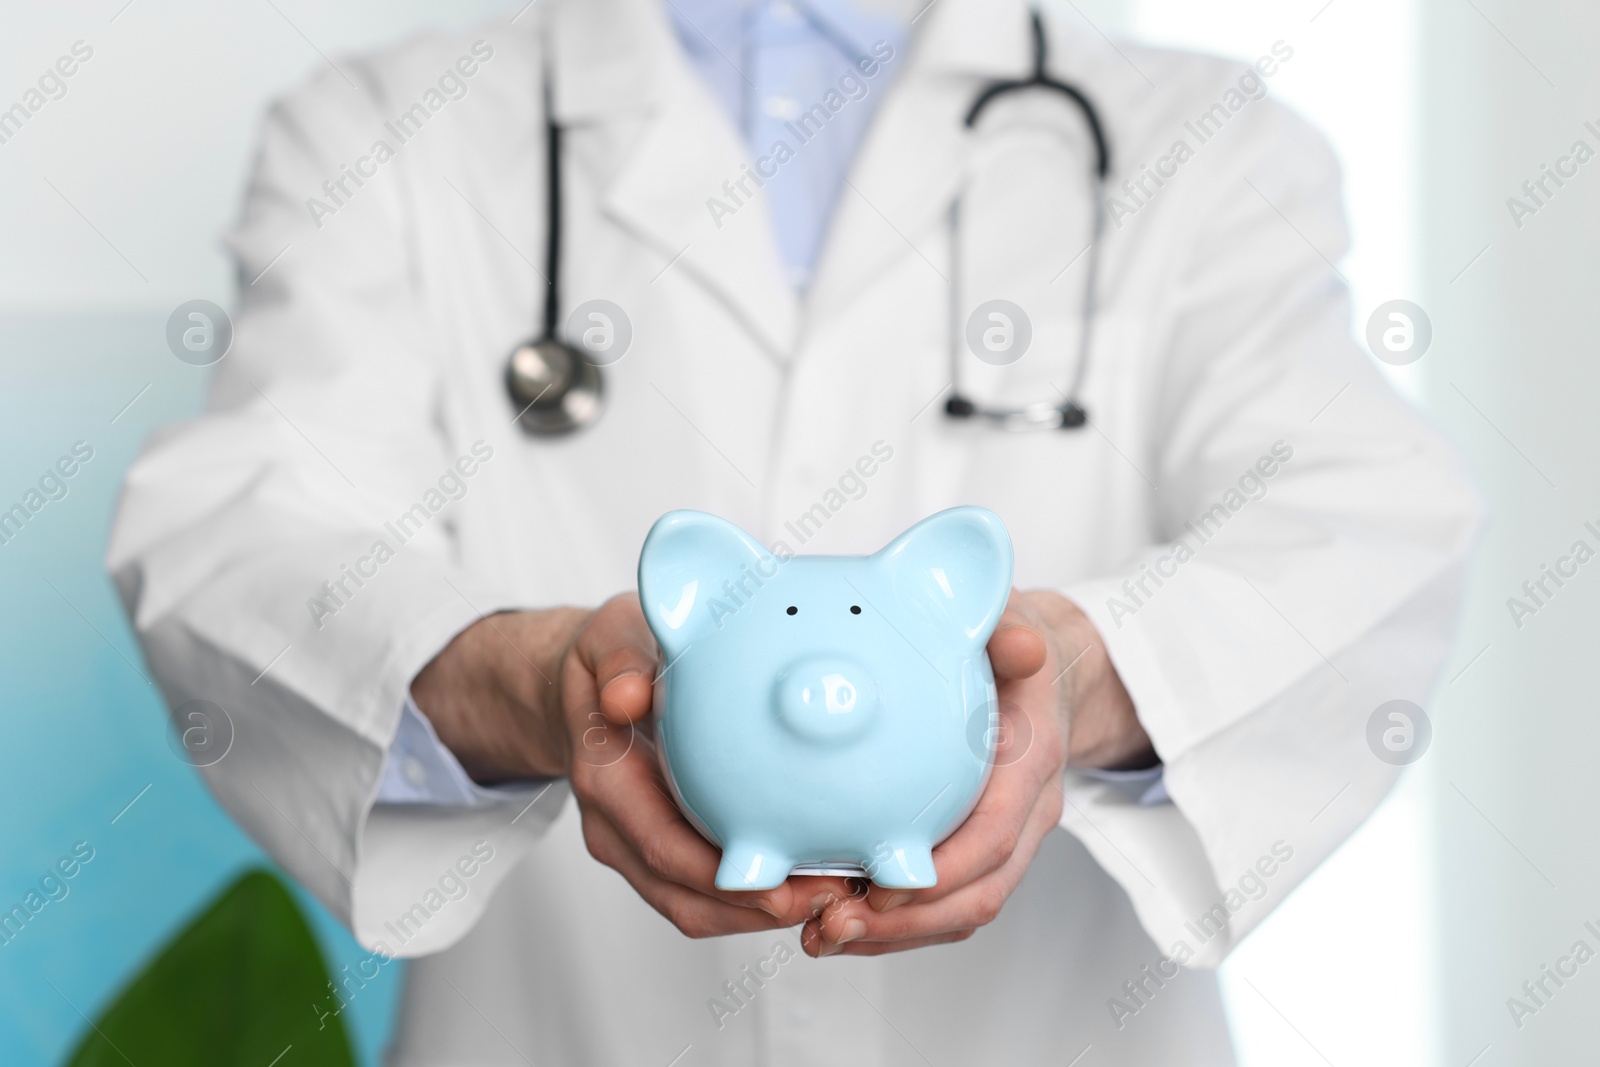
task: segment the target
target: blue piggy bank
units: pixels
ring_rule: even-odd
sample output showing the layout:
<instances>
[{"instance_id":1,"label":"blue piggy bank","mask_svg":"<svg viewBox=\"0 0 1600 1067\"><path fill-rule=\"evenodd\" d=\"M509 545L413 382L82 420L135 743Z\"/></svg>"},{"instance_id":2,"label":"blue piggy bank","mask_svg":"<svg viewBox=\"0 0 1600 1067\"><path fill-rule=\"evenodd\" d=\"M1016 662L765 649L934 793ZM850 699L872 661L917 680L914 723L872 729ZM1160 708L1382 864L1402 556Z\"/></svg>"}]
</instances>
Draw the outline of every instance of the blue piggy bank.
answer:
<instances>
[{"instance_id":1,"label":"blue piggy bank","mask_svg":"<svg viewBox=\"0 0 1600 1067\"><path fill-rule=\"evenodd\" d=\"M994 755L996 690L986 646L1009 597L1013 562L1011 542L999 518L987 509L960 506L928 517L872 556L774 555L740 528L707 513L675 510L657 521L642 547L638 585L644 615L665 656L655 693L655 727L664 773L685 816L723 852L715 884L723 890L769 890L793 872L864 872L880 886L914 888L937 883L931 850L967 817L986 783Z\"/></svg>"}]
</instances>

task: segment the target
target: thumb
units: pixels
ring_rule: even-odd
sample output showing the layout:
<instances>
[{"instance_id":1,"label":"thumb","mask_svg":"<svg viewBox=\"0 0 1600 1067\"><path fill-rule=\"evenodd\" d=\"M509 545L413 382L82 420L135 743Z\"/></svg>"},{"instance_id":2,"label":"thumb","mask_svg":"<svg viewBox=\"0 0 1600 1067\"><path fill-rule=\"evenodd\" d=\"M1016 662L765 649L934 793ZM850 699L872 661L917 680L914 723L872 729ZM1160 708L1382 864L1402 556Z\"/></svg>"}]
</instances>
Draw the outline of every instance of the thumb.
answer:
<instances>
[{"instance_id":1,"label":"thumb","mask_svg":"<svg viewBox=\"0 0 1600 1067\"><path fill-rule=\"evenodd\" d=\"M1047 647L1040 623L1020 593L1013 590L1010 600L988 644L987 649L997 679L1020 679L1032 676L1044 666L1047 656Z\"/></svg>"},{"instance_id":2,"label":"thumb","mask_svg":"<svg viewBox=\"0 0 1600 1067\"><path fill-rule=\"evenodd\" d=\"M642 720L651 711L654 679L659 657L656 643L647 626L635 594L619 594L602 605L578 639L576 649L579 659L594 677L601 712L614 724L625 725Z\"/></svg>"}]
</instances>

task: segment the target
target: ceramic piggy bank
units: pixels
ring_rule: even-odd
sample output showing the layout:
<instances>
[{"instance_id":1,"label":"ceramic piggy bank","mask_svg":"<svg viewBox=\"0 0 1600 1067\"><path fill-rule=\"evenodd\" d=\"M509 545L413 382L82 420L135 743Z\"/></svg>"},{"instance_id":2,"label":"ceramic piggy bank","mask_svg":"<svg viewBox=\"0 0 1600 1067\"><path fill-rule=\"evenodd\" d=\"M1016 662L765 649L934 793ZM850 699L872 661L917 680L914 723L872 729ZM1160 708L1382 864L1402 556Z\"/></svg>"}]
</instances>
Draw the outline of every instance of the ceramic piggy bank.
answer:
<instances>
[{"instance_id":1,"label":"ceramic piggy bank","mask_svg":"<svg viewBox=\"0 0 1600 1067\"><path fill-rule=\"evenodd\" d=\"M1007 601L1012 577L1012 543L996 514L978 507L957 507L929 517L871 556L776 556L738 527L706 513L676 510L658 520L644 544L638 569L642 608L665 657L656 692L656 730L664 772L686 817L723 852L715 884L725 890L773 888L792 872L863 871L880 886L913 888L936 884L931 849L965 820L986 783L993 757L996 690L986 646Z\"/></svg>"}]
</instances>

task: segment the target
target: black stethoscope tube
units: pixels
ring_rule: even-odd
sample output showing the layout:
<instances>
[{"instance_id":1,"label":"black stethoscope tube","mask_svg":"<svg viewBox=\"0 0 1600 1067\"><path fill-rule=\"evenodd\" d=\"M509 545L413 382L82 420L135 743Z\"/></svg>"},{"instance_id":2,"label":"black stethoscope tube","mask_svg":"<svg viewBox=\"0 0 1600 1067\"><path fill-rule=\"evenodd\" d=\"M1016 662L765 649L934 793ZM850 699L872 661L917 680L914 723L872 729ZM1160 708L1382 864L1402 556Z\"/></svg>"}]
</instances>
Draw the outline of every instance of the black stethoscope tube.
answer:
<instances>
[{"instance_id":1,"label":"black stethoscope tube","mask_svg":"<svg viewBox=\"0 0 1600 1067\"><path fill-rule=\"evenodd\" d=\"M601 414L604 389L600 368L578 349L558 338L562 249L562 129L554 117L547 62L544 89L547 177L545 283L541 335L516 347L509 358L506 371L506 388L518 411L517 421L529 435L550 436L568 433L592 424ZM1110 154L1097 110L1079 89L1047 75L1047 41L1039 12L1031 11L1034 68L1029 79L993 81L978 94L963 121L969 131L993 100L1014 92L1041 87L1065 95L1083 114L1095 146L1094 215L1082 317L1083 325L1074 377L1060 405L1041 403L1022 408L987 408L967 398L960 388L958 342L961 335L958 292L952 292L950 329L951 393L944 406L947 416L960 419L980 417L1009 429L1078 428L1087 423L1087 414L1077 398L1087 365L1095 300L1099 247L1105 221L1101 195L1110 167ZM949 210L954 287L960 275L959 237L960 195Z\"/></svg>"},{"instance_id":2,"label":"black stethoscope tube","mask_svg":"<svg viewBox=\"0 0 1600 1067\"><path fill-rule=\"evenodd\" d=\"M562 180L562 131L554 115L548 75L544 87L547 175L545 292L541 335L516 347L507 361L506 388L518 411L517 422L531 436L565 435L592 424L599 418L603 407L604 383L599 367L583 352L559 338L561 261L563 241Z\"/></svg>"},{"instance_id":3,"label":"black stethoscope tube","mask_svg":"<svg viewBox=\"0 0 1600 1067\"><path fill-rule=\"evenodd\" d=\"M543 336L555 337L558 327L563 227L562 196L562 131L550 109L551 103L547 92L546 98L547 212L547 234L545 264L547 288L543 309Z\"/></svg>"},{"instance_id":4,"label":"black stethoscope tube","mask_svg":"<svg viewBox=\"0 0 1600 1067\"><path fill-rule=\"evenodd\" d=\"M1079 350L1072 380L1059 405L1043 402L1019 408L995 408L982 406L965 396L961 388L959 347L963 332L959 316L959 285L961 269L959 230L961 196L953 201L948 215L952 266L952 305L949 330L949 354L952 391L945 404L946 416L959 419L979 417L1010 430L1047 429L1077 429L1086 424L1089 416L1077 397L1087 369L1095 308L1100 245L1104 227L1103 190L1110 168L1110 154L1102 123L1094 106L1080 90L1047 74L1047 43L1039 11L1031 11L1034 68L1029 79L994 81L976 97L963 122L970 131L991 102L1011 93L1040 87L1063 95L1076 106L1086 121L1095 149L1092 232L1088 249Z\"/></svg>"}]
</instances>

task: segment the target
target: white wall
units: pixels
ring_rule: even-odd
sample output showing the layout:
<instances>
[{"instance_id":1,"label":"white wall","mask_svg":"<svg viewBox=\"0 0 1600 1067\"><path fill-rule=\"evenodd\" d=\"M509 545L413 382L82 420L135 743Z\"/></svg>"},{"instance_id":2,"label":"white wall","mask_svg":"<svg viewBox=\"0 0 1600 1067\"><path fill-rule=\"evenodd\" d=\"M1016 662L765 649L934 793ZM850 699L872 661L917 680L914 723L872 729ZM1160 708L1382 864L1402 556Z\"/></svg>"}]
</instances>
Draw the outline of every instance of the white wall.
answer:
<instances>
[{"instance_id":1,"label":"white wall","mask_svg":"<svg viewBox=\"0 0 1600 1067\"><path fill-rule=\"evenodd\" d=\"M1516 1026L1505 1002L1580 939L1600 953L1600 938L1584 930L1585 919L1600 929L1600 854L1596 848L1596 764L1600 743L1595 693L1600 692L1600 562L1589 563L1518 629L1506 601L1579 538L1600 550L1600 537L1583 529L1585 519L1600 529L1600 429L1593 414L1600 389L1596 338L1600 336L1600 157L1590 162L1518 230L1505 202L1580 139L1599 152L1600 104L1600 8L1587 1L1423 0L1422 123L1417 144L1424 303L1434 320L1439 351L1425 360L1429 409L1469 452L1494 510L1467 612L1457 671L1481 650L1483 655L1448 690L1438 709L1434 848L1438 859L1440 952L1436 970L1445 1005L1443 1063L1491 1067L1592 1061L1600 1006L1600 961L1585 964L1536 1014Z\"/></svg>"},{"instance_id":2,"label":"white wall","mask_svg":"<svg viewBox=\"0 0 1600 1067\"><path fill-rule=\"evenodd\" d=\"M7 3L0 18L0 108L8 107L80 39L94 54L67 82L67 94L46 104L0 151L0 311L169 310L184 300L203 296L226 306L233 299L228 268L218 237L234 216L264 103L329 58L394 41L422 25L467 26L495 12L516 12L517 0L393 0L344 0L336 5L290 0L214 3L183 0L110 0L68 5L32 1Z\"/></svg>"}]
</instances>

